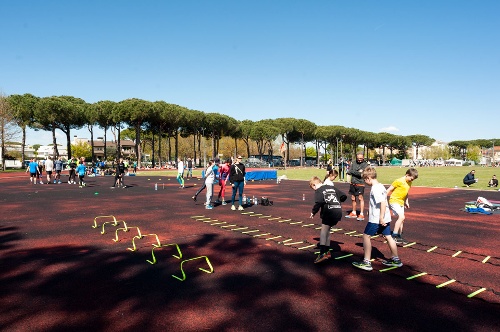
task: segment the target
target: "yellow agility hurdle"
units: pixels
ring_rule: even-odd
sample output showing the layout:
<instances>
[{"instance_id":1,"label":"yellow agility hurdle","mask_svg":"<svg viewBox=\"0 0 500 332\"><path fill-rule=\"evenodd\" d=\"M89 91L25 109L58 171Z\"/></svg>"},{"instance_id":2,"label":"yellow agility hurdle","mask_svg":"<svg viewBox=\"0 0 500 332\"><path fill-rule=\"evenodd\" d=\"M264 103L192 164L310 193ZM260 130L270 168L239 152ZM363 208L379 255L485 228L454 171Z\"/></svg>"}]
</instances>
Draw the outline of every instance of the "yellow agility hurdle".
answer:
<instances>
[{"instance_id":1,"label":"yellow agility hurdle","mask_svg":"<svg viewBox=\"0 0 500 332\"><path fill-rule=\"evenodd\" d=\"M183 269L183 264L186 262L203 258L205 258L206 261L210 269L211 270L202 269L204 268L200 268L198 269L206 273L213 273L214 270L207 256L198 256L200 257L190 258L192 259L183 260L180 265L182 276L182 278L174 275L171 276L181 281L183 281L187 278L186 277L185 273Z\"/></svg>"},{"instance_id":2,"label":"yellow agility hurdle","mask_svg":"<svg viewBox=\"0 0 500 332\"><path fill-rule=\"evenodd\" d=\"M178 256L174 254L172 256L178 259L180 259L182 258L182 254L179 246L175 243L170 243L172 244L168 244L159 246L154 246L152 250L152 261L148 260L146 261L151 264L156 264L157 261L155 256L154 253L155 249L160 248L162 248L170 246L175 246L177 250L178 254Z\"/></svg>"},{"instance_id":3,"label":"yellow agility hurdle","mask_svg":"<svg viewBox=\"0 0 500 332\"><path fill-rule=\"evenodd\" d=\"M135 243L135 239L141 239L148 236L155 236L158 244L156 245L153 243L152 245L155 247L160 247L161 245L160 241L157 234L144 234L146 235L142 235L134 236L132 240L132 248L126 248L131 251L136 251L137 249Z\"/></svg>"},{"instance_id":4,"label":"yellow agility hurdle","mask_svg":"<svg viewBox=\"0 0 500 332\"><path fill-rule=\"evenodd\" d=\"M105 225L108 224L112 224L112 226L117 226L121 221L123 224L125 229L126 228L127 228L126 222L122 220L118 221L112 222L114 221L107 222L103 222L102 227L101 235L105 234Z\"/></svg>"},{"instance_id":5,"label":"yellow agility hurdle","mask_svg":"<svg viewBox=\"0 0 500 332\"><path fill-rule=\"evenodd\" d=\"M114 226L117 226L117 221L115 217L116 216L110 215L106 215L108 216L98 216L94 218L94 223L92 227L93 228L97 228L100 226L97 224L97 220L103 218L112 218L114 223Z\"/></svg>"},{"instance_id":6,"label":"yellow agility hurdle","mask_svg":"<svg viewBox=\"0 0 500 332\"><path fill-rule=\"evenodd\" d=\"M118 242L119 240L118 236L118 232L119 230L123 230L124 232L128 232L129 230L133 228L137 229L138 233L138 236L142 237L142 235L140 231L139 227L133 226L132 227L128 227L118 228L115 230L115 239L113 239L114 242Z\"/></svg>"}]
</instances>

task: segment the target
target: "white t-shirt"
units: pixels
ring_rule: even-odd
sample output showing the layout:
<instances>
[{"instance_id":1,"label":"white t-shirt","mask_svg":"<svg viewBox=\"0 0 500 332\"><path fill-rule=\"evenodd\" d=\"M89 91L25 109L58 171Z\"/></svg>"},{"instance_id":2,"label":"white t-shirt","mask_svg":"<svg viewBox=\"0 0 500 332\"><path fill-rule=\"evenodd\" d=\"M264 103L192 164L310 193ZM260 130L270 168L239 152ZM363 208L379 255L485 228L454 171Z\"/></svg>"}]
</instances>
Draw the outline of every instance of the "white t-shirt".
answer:
<instances>
[{"instance_id":1,"label":"white t-shirt","mask_svg":"<svg viewBox=\"0 0 500 332\"><path fill-rule=\"evenodd\" d=\"M45 170L48 171L53 171L53 167L54 165L52 160L51 159L47 159L45 162Z\"/></svg>"},{"instance_id":2,"label":"white t-shirt","mask_svg":"<svg viewBox=\"0 0 500 332\"><path fill-rule=\"evenodd\" d=\"M207 184L214 183L215 175L213 169L213 165L212 165L208 167L207 168L205 172L205 183Z\"/></svg>"},{"instance_id":3,"label":"white t-shirt","mask_svg":"<svg viewBox=\"0 0 500 332\"><path fill-rule=\"evenodd\" d=\"M369 222L371 223L380 224L380 210L381 202L386 201L386 207L385 211L384 220L388 224L391 220L389 208L387 201L387 190L383 184L379 183L372 186L370 193L369 212Z\"/></svg>"},{"instance_id":4,"label":"white t-shirt","mask_svg":"<svg viewBox=\"0 0 500 332\"><path fill-rule=\"evenodd\" d=\"M183 173L184 169L184 165L182 161L179 161L177 167L178 165L178 173Z\"/></svg>"},{"instance_id":5,"label":"white t-shirt","mask_svg":"<svg viewBox=\"0 0 500 332\"><path fill-rule=\"evenodd\" d=\"M328 178L326 178L323 183L325 185L327 185L334 186L334 183Z\"/></svg>"}]
</instances>

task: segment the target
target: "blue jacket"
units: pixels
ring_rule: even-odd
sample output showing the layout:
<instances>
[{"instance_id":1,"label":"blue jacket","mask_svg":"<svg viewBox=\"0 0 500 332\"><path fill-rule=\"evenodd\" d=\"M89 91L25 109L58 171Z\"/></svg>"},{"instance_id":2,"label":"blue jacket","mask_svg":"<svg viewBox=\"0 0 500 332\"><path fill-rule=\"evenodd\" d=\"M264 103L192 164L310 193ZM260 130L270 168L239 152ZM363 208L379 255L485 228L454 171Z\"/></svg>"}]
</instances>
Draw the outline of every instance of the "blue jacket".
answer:
<instances>
[{"instance_id":1,"label":"blue jacket","mask_svg":"<svg viewBox=\"0 0 500 332\"><path fill-rule=\"evenodd\" d=\"M463 181L464 183L470 181L468 182L473 181L475 180L474 176L475 175L469 172L464 178Z\"/></svg>"},{"instance_id":2,"label":"blue jacket","mask_svg":"<svg viewBox=\"0 0 500 332\"><path fill-rule=\"evenodd\" d=\"M76 169L76 170L80 176L84 176L85 174L86 168L83 164L79 164Z\"/></svg>"}]
</instances>

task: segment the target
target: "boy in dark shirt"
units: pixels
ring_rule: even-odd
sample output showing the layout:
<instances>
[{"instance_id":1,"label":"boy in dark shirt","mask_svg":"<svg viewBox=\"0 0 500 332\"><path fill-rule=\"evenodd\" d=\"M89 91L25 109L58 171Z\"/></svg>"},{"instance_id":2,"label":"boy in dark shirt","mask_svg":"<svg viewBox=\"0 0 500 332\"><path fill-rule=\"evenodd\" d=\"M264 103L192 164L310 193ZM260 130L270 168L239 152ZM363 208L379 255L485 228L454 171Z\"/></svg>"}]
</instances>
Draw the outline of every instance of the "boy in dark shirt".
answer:
<instances>
[{"instance_id":1,"label":"boy in dark shirt","mask_svg":"<svg viewBox=\"0 0 500 332\"><path fill-rule=\"evenodd\" d=\"M315 192L315 203L311 212L310 218L313 218L316 213L321 210L320 215L322 221L322 225L320 235L320 253L313 263L318 263L328 259L332 256L329 251L330 245L330 231L331 227L337 224L342 218L342 209L340 203L345 201L348 197L346 195L335 187L328 185L324 185L318 177L313 177L310 181L310 186Z\"/></svg>"},{"instance_id":2,"label":"boy in dark shirt","mask_svg":"<svg viewBox=\"0 0 500 332\"><path fill-rule=\"evenodd\" d=\"M112 187L111 188L119 187L126 188L126 187L124 184L123 179L125 172L125 170L126 168L122 158L120 158L116 166L115 181Z\"/></svg>"}]
</instances>

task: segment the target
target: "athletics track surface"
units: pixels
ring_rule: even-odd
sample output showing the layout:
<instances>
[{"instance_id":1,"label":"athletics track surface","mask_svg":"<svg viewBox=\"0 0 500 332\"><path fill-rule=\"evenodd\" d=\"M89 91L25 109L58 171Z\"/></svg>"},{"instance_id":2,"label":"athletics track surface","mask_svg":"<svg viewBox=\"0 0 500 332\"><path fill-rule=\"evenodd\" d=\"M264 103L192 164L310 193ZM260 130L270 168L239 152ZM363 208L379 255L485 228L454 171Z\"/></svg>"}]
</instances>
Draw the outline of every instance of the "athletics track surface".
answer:
<instances>
[{"instance_id":1,"label":"athletics track surface","mask_svg":"<svg viewBox=\"0 0 500 332\"><path fill-rule=\"evenodd\" d=\"M81 189L74 185L29 185L26 176L3 175L0 179L1 218L0 225L0 329L7 331L146 331L154 330L217 331L498 331L500 302L499 267L499 217L462 213L464 203L482 196L490 200L499 200L500 193L462 189L436 189L415 187L411 189L404 234L412 244L398 250L404 267L387 270L378 260L389 255L388 247L381 238L373 238L374 272L355 269L350 262L362 258L362 232L366 222L343 219L332 232L333 259L317 265L313 264L315 247L319 236L320 217L309 219L313 193L305 181L249 182L244 190L248 196L266 196L275 202L273 206L254 206L242 211L231 211L229 205L207 210L203 207L204 191L195 204L190 198L203 181L187 180L185 189L179 189L172 172L164 177L126 177L127 189L110 189L111 177L86 178L88 186ZM161 244L177 244L154 251L157 264L151 266L153 235L135 240L137 251L130 251L137 230L138 226L143 235L156 234ZM206 255L215 272L209 274L198 269L211 270L204 257L182 264L186 279L180 282L171 275L182 277L181 261ZM112 215L120 221L116 227L109 223L104 226L105 234L101 234L103 222L112 218L97 218L98 228L93 228L94 217ZM335 185L347 192L348 185L340 182ZM130 231L116 230L123 225L123 219ZM344 204L344 212L349 211L349 204Z\"/></svg>"}]
</instances>

